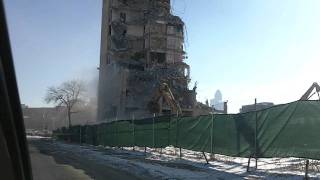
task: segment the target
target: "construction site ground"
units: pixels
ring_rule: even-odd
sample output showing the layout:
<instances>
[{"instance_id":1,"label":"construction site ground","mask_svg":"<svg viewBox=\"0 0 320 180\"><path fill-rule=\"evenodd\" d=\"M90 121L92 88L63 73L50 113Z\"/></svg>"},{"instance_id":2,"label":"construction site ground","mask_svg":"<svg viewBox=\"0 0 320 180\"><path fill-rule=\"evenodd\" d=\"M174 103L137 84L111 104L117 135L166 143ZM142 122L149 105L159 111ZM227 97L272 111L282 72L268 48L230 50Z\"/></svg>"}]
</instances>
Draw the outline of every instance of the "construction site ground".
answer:
<instances>
[{"instance_id":1,"label":"construction site ground","mask_svg":"<svg viewBox=\"0 0 320 180\"><path fill-rule=\"evenodd\" d=\"M104 179L220 179L218 180L227 179L304 179L304 160L295 158L280 158L258 159L258 170L254 169L254 160L252 160L250 172L247 172L247 163L248 159L244 158L227 157L219 155L215 155L215 159L210 161L207 165L202 153L185 150L182 151L184 157L180 158L178 149L171 147L162 150L147 148L146 154L143 148L135 148L134 152L132 147L126 148L113 148L107 147L72 144L56 141L50 138L28 137L33 171L34 179ZM309 176L316 179L320 177L318 161L311 161Z\"/></svg>"}]
</instances>

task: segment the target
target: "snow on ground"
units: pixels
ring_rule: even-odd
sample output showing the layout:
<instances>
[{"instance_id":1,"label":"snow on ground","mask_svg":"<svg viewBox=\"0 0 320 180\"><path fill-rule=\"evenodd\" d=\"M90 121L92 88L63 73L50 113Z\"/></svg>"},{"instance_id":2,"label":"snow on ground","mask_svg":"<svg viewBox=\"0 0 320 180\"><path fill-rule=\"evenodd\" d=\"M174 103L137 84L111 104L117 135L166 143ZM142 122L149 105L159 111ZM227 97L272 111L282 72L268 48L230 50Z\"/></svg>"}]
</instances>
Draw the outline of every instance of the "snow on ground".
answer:
<instances>
[{"instance_id":1,"label":"snow on ground","mask_svg":"<svg viewBox=\"0 0 320 180\"><path fill-rule=\"evenodd\" d=\"M144 161L145 157L144 153L138 152L131 152L119 150L114 150L110 148L103 149L94 147L84 146L80 146L68 144L58 143L59 146L63 146L63 149L68 151L70 150L76 153L81 153L86 156L98 163L106 163L114 168L133 173L138 176L151 177L158 179L211 179L217 177L202 171L195 171L188 169L171 167L169 166L159 164L156 162L152 162ZM230 178L233 180L235 176L231 175Z\"/></svg>"},{"instance_id":2,"label":"snow on ground","mask_svg":"<svg viewBox=\"0 0 320 180\"><path fill-rule=\"evenodd\" d=\"M232 157L217 154L210 160L210 153L205 153L207 158L209 159L209 164L206 164L205 158L201 152L197 152L183 149L182 152L182 159L179 158L179 150L172 147L167 147L160 152L148 148L147 152L151 152L150 156L146 157L146 159L150 159L162 161L175 162L192 165L192 166L200 168L214 170L235 175L242 177L253 178L276 179L282 179L286 178L291 179L300 179L305 176L305 159L295 158L262 158L258 159L258 168L259 169L255 170L255 159L251 159L249 173L247 172L248 158ZM309 177L314 178L320 179L320 161L312 160L311 159L309 169ZM129 150L131 148L126 148Z\"/></svg>"},{"instance_id":3,"label":"snow on ground","mask_svg":"<svg viewBox=\"0 0 320 180\"><path fill-rule=\"evenodd\" d=\"M47 139L51 137L48 137L40 136L34 135L27 135L27 137L26 135L27 139Z\"/></svg>"},{"instance_id":4,"label":"snow on ground","mask_svg":"<svg viewBox=\"0 0 320 180\"><path fill-rule=\"evenodd\" d=\"M54 141L55 145L60 147L65 151L72 151L72 153L82 154L88 158L97 162L98 163L106 163L114 168L116 168L133 173L138 176L142 175L145 177L153 177L159 179L302 179L304 176L304 160L295 158L264 158L258 160L258 170L254 170L255 162L254 158L251 161L251 165L250 172L246 172L247 168L248 158L238 158L219 155L215 155L215 159L210 161L207 165L202 153L186 150L182 150L183 157L179 159L179 150L172 147L168 147L163 150L147 148L146 154L144 152L144 148L135 147L135 151L131 148L113 148L100 146L96 147L88 145L82 145L70 144ZM315 171L311 171L309 177L316 178L320 178L320 171L316 169ZM318 168L318 161L314 161L315 166L312 167ZM206 154L209 159L209 154Z\"/></svg>"}]
</instances>

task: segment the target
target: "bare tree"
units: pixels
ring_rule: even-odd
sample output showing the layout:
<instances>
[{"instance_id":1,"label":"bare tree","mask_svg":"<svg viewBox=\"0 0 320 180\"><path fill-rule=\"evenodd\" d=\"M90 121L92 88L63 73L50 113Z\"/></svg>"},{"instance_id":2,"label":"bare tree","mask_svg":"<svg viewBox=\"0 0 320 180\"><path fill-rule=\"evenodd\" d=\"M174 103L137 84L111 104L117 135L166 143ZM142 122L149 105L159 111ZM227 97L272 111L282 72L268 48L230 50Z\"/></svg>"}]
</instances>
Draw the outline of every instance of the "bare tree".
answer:
<instances>
[{"instance_id":1,"label":"bare tree","mask_svg":"<svg viewBox=\"0 0 320 180\"><path fill-rule=\"evenodd\" d=\"M77 112L74 109L76 105L80 105L85 102L84 95L85 89L83 83L80 81L75 80L71 80L63 83L59 86L56 87L54 86L48 88L47 93L45 97L45 101L48 103L53 103L57 105L58 106L65 106L67 109L68 122L68 126L71 127L72 126L71 121L71 114Z\"/></svg>"}]
</instances>

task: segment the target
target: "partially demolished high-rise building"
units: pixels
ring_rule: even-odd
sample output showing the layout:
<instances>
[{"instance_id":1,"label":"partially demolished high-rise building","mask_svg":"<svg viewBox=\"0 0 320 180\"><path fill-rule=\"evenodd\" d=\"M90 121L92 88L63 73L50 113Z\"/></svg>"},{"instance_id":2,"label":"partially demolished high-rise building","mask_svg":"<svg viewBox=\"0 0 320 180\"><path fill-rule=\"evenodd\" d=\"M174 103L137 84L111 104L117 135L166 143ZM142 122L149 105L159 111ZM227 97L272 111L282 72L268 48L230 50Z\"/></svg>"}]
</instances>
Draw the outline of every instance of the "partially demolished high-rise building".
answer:
<instances>
[{"instance_id":1,"label":"partially demolished high-rise building","mask_svg":"<svg viewBox=\"0 0 320 180\"><path fill-rule=\"evenodd\" d=\"M196 105L196 95L195 88L189 90L188 85L190 81L189 71L189 67L184 61L185 57L184 46L184 22L178 17L171 14L171 9L170 0L104 0L103 4L101 45L100 70L98 109L98 120L128 119L133 116L140 118L152 116L152 112L149 111L148 104L152 99L160 83L166 83L170 88L175 99L178 102L184 115L191 115ZM173 113L168 105L163 102L159 115Z\"/></svg>"}]
</instances>

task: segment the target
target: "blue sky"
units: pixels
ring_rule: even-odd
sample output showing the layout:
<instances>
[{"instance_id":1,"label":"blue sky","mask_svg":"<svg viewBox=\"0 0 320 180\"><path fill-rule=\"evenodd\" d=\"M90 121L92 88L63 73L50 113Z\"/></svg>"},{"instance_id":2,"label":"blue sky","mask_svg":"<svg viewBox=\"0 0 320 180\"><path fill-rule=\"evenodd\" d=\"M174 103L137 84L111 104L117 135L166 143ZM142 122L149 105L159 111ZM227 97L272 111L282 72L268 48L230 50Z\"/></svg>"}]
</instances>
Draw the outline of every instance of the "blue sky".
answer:
<instances>
[{"instance_id":1,"label":"blue sky","mask_svg":"<svg viewBox=\"0 0 320 180\"><path fill-rule=\"evenodd\" d=\"M204 101L213 97L216 89L220 89L223 95L223 99L228 100L230 112L237 112L242 105L254 102L254 97L261 101L271 101L277 103L282 103L297 100L314 81L319 81L320 73L319 69L320 47L320 1L316 0L210 0L173 0L173 13L182 17L186 24L187 33L186 48L188 55L187 63L191 64L192 87L194 82L198 80L198 100ZM77 78L89 81L96 77L99 60L101 13L101 0L6 0L5 2L9 24L9 29L15 62L21 101L30 106L44 106L43 97L48 86L57 85L65 80Z\"/></svg>"}]
</instances>

